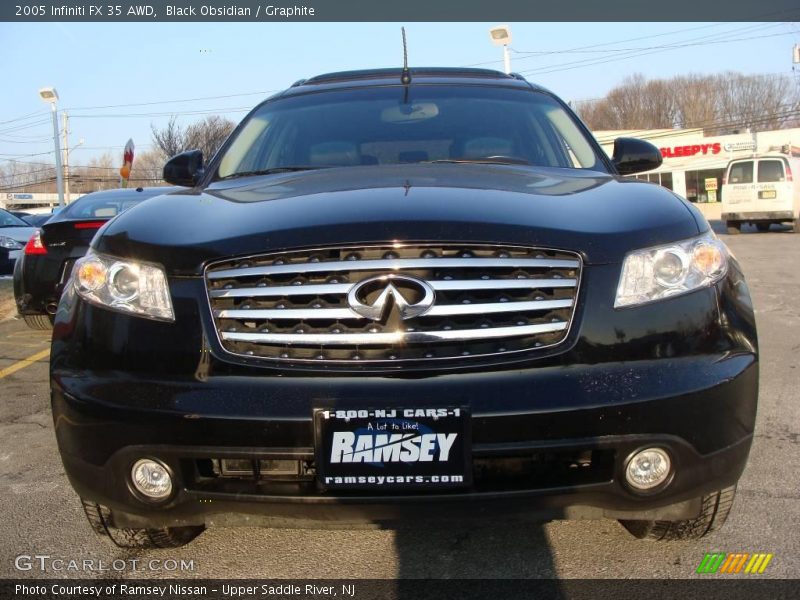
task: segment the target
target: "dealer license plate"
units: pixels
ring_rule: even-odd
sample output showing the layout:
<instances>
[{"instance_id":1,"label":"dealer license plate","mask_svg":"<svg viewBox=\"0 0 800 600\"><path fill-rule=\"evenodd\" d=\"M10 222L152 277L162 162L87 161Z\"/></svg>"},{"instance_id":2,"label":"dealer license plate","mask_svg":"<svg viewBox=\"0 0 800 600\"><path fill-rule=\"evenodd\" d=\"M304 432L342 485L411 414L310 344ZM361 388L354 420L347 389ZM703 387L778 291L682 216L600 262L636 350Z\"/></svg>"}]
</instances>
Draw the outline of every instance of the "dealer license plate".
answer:
<instances>
[{"instance_id":1,"label":"dealer license plate","mask_svg":"<svg viewBox=\"0 0 800 600\"><path fill-rule=\"evenodd\" d=\"M777 197L776 190L767 190L763 191L759 191L759 198L762 199L774 199Z\"/></svg>"},{"instance_id":2,"label":"dealer license plate","mask_svg":"<svg viewBox=\"0 0 800 600\"><path fill-rule=\"evenodd\" d=\"M468 411L465 407L431 408L406 408L346 410L318 409L314 411L316 442L316 459L318 483L325 489L354 489L379 491L420 489L433 490L466 486L471 483L470 422Z\"/></svg>"}]
</instances>

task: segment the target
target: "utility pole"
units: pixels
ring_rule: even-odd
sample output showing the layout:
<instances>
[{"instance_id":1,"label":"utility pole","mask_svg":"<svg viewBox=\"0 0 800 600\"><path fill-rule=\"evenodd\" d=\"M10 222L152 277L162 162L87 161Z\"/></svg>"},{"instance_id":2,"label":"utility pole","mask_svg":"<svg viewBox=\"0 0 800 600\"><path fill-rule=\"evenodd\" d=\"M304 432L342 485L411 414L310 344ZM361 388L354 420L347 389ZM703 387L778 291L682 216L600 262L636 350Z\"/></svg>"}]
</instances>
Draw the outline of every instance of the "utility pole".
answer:
<instances>
[{"instance_id":1,"label":"utility pole","mask_svg":"<svg viewBox=\"0 0 800 600\"><path fill-rule=\"evenodd\" d=\"M64 165L64 189L65 203L70 204L70 198L69 158L68 133L69 133L68 126L68 115L66 111L62 111L63 119L63 131Z\"/></svg>"},{"instance_id":2,"label":"utility pole","mask_svg":"<svg viewBox=\"0 0 800 600\"><path fill-rule=\"evenodd\" d=\"M54 87L47 87L39 90L39 95L42 100L50 105L51 109L53 130L54 156L56 166L56 179L59 202L59 207L64 207L63 178L63 174L61 162L61 151L59 145L57 108L58 94Z\"/></svg>"}]
</instances>

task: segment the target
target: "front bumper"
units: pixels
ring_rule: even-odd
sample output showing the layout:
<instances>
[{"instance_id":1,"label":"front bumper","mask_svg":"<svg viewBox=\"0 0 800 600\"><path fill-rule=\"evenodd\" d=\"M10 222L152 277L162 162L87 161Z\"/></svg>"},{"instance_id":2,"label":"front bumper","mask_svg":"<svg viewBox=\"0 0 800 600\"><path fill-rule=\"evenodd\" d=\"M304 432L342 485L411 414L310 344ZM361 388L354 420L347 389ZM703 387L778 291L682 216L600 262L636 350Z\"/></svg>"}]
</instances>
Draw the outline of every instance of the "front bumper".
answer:
<instances>
[{"instance_id":1,"label":"front bumper","mask_svg":"<svg viewBox=\"0 0 800 600\"><path fill-rule=\"evenodd\" d=\"M658 303L615 312L612 305L619 266L596 266L585 269L584 299L569 337L560 347L507 364L415 370L331 372L273 368L230 357L216 346L203 305L204 284L189 278L170 282L178 321L160 324L90 306L68 292L62 299L56 319L51 360L51 385L55 433L68 477L80 496L111 507L117 525L134 527L241 522L273 525L382 523L470 517L524 516L532 518L595 517L680 519L698 515L701 495L735 484L744 469L754 430L758 385L757 339L748 290L734 261L727 277L716 286ZM314 408L353 409L370 407L427 407L468 406L471 416L472 484L466 488L436 492L335 492L321 490L313 479L285 481L214 478L203 465L220 458L293 459L313 466L315 439L312 418ZM670 485L653 494L638 494L625 487L623 471L630 453L652 445L668 449L676 469ZM141 500L131 491L128 478L132 464L141 457L158 457L174 472L177 491L167 503L157 506ZM576 468L569 464L578 455L583 462Z\"/></svg>"},{"instance_id":2,"label":"front bumper","mask_svg":"<svg viewBox=\"0 0 800 600\"><path fill-rule=\"evenodd\" d=\"M743 471L751 442L757 384L757 366L752 356L738 356L705 361L677 360L668 374L658 360L638 365L605 365L601 368L532 370L418 381L372 380L257 381L223 377L199 385L195 382L126 381L115 373L104 379L60 378L52 393L56 433L67 473L79 495L110 506L127 524L182 524L220 521L219 514L262 515L269 524L301 520L378 522L444 515L461 517L512 514L551 518L561 516L686 517L700 509L696 501L702 494L734 484ZM469 401L472 407L472 451L474 464L500 468L511 459L549 454L573 456L590 450L594 459L588 473L558 475L552 471L510 472L483 479L476 470L471 488L440 493L336 494L320 492L314 481L280 482L200 478L197 466L212 458L287 459L314 460L312 407L361 407L377 398L391 398L396 405L442 406ZM658 494L641 495L628 490L621 480L626 458L635 450L655 445L669 450L677 473L668 487ZM137 499L126 480L132 464L141 457L156 457L168 465L175 475L179 491L166 505L157 507Z\"/></svg>"}]
</instances>

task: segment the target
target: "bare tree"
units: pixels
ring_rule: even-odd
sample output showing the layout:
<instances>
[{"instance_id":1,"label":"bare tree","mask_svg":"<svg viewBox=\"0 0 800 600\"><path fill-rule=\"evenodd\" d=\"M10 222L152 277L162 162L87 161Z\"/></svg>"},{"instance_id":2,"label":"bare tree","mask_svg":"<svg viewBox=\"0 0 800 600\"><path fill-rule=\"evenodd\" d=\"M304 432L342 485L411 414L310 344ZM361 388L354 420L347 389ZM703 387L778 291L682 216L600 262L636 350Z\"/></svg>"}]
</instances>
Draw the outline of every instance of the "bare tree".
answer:
<instances>
[{"instance_id":1,"label":"bare tree","mask_svg":"<svg viewBox=\"0 0 800 600\"><path fill-rule=\"evenodd\" d=\"M172 116L166 126L160 129L156 128L151 122L151 128L153 143L157 147L169 158L186 150L185 141L185 133L181 127L177 124L177 116Z\"/></svg>"},{"instance_id":2,"label":"bare tree","mask_svg":"<svg viewBox=\"0 0 800 600\"><path fill-rule=\"evenodd\" d=\"M702 128L706 126L713 126L718 116L717 97L717 91L721 84L718 76L704 76L691 74L693 75L675 77L672 81L673 88L681 91L675 94L675 101L677 109L676 120L676 125L683 128Z\"/></svg>"},{"instance_id":3,"label":"bare tree","mask_svg":"<svg viewBox=\"0 0 800 600\"><path fill-rule=\"evenodd\" d=\"M16 161L8 161L0 170L0 190L8 192L48 193L56 191L55 167L52 163Z\"/></svg>"},{"instance_id":4,"label":"bare tree","mask_svg":"<svg viewBox=\"0 0 800 600\"><path fill-rule=\"evenodd\" d=\"M675 126L677 109L676 100L673 86L668 81L662 80L649 80L644 87L644 99L645 111L642 119L648 128L671 128Z\"/></svg>"},{"instance_id":5,"label":"bare tree","mask_svg":"<svg viewBox=\"0 0 800 600\"><path fill-rule=\"evenodd\" d=\"M731 72L717 75L701 75L693 74L666 79L646 80L640 75L628 77L601 99L579 103L575 109L592 130L674 128L701 128L708 134L724 134L748 128L753 131L786 128L797 122L797 114L800 109L800 93L790 78L761 75L746 75Z\"/></svg>"},{"instance_id":6,"label":"bare tree","mask_svg":"<svg viewBox=\"0 0 800 600\"><path fill-rule=\"evenodd\" d=\"M129 185L142 186L141 187L167 185L162 179L163 167L167 158L161 149L156 149L137 154L134 161Z\"/></svg>"},{"instance_id":7,"label":"bare tree","mask_svg":"<svg viewBox=\"0 0 800 600\"><path fill-rule=\"evenodd\" d=\"M674 124L675 114L675 100L668 82L661 80L647 81L642 75L638 74L627 78L618 86L614 88L602 99L581 103L577 107L578 112L591 128L595 130L672 128Z\"/></svg>"},{"instance_id":8,"label":"bare tree","mask_svg":"<svg viewBox=\"0 0 800 600\"><path fill-rule=\"evenodd\" d=\"M160 129L151 124L152 135L155 148L151 151L137 154L129 181L130 187L143 186L166 185L162 178L163 166L168 158L189 149L201 149L206 160L210 159L222 144L236 125L224 117L214 115L185 127L178 126L176 117L172 117L166 126ZM0 169L0 190L7 192L37 192L54 193L56 189L55 168L53 164L32 162L6 161ZM120 184L119 170L121 157L107 153L82 165L73 165L70 170L69 179L72 193L82 193L117 188Z\"/></svg>"},{"instance_id":9,"label":"bare tree","mask_svg":"<svg viewBox=\"0 0 800 600\"><path fill-rule=\"evenodd\" d=\"M718 114L720 121L731 124L722 128L726 132L738 129L748 128L754 131L785 128L796 118L798 109L800 109L800 94L789 78L760 75L745 75L734 73L728 73L720 77L721 83L718 90Z\"/></svg>"},{"instance_id":10,"label":"bare tree","mask_svg":"<svg viewBox=\"0 0 800 600\"><path fill-rule=\"evenodd\" d=\"M622 84L616 87L609 92L606 98L608 102L610 111L619 129L626 128L649 128L646 110L646 81L643 75L637 74L625 79Z\"/></svg>"},{"instance_id":11,"label":"bare tree","mask_svg":"<svg viewBox=\"0 0 800 600\"><path fill-rule=\"evenodd\" d=\"M185 132L185 139L187 148L194 148L202 150L206 161L210 160L233 130L236 124L222 117L214 115L208 117L204 120L188 126Z\"/></svg>"},{"instance_id":12,"label":"bare tree","mask_svg":"<svg viewBox=\"0 0 800 600\"><path fill-rule=\"evenodd\" d=\"M96 191L118 188L120 184L119 166L119 158L114 156L109 151L101 156L90 160L86 165L71 167L70 172L70 183L72 191L80 194Z\"/></svg>"},{"instance_id":13,"label":"bare tree","mask_svg":"<svg viewBox=\"0 0 800 600\"><path fill-rule=\"evenodd\" d=\"M206 161L210 160L234 128L235 123L223 117L213 115L184 128L177 124L177 117L173 116L165 127L159 129L151 124L152 133L154 145L163 152L165 156L170 157L190 149L198 149L202 151Z\"/></svg>"}]
</instances>

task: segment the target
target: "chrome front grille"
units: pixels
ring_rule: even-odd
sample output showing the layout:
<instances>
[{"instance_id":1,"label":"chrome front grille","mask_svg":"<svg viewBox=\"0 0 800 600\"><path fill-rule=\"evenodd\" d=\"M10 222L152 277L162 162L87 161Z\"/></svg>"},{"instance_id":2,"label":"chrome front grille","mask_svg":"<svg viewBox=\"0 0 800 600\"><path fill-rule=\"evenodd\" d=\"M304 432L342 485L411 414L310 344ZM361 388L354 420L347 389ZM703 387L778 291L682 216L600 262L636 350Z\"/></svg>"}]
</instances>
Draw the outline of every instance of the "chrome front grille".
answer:
<instances>
[{"instance_id":1,"label":"chrome front grille","mask_svg":"<svg viewBox=\"0 0 800 600\"><path fill-rule=\"evenodd\" d=\"M211 309L222 346L232 354L280 361L363 362L471 358L548 347L565 340L574 312L581 272L581 257L571 252L507 246L453 244L411 244L305 250L234 259L213 264L205 271Z\"/></svg>"}]
</instances>

